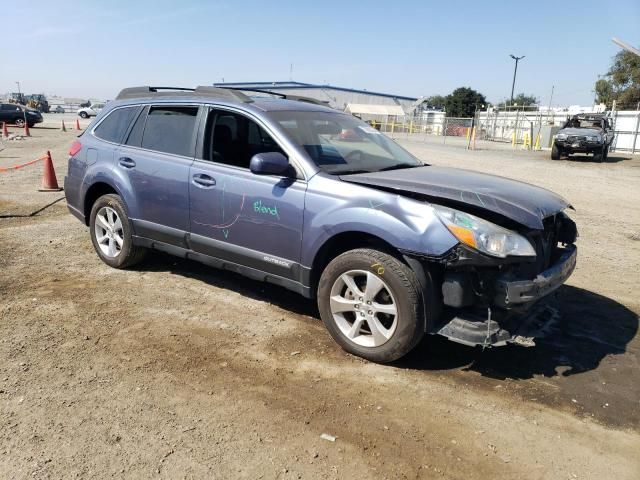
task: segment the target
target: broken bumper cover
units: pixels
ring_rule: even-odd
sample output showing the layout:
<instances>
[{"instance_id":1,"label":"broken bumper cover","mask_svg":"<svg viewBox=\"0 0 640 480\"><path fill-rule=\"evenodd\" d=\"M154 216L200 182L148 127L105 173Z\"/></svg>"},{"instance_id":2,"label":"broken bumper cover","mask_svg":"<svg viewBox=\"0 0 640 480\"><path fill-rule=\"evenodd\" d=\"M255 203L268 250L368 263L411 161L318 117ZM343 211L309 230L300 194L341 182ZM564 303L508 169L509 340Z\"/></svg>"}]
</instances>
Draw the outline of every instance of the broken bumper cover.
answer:
<instances>
[{"instance_id":1,"label":"broken bumper cover","mask_svg":"<svg viewBox=\"0 0 640 480\"><path fill-rule=\"evenodd\" d=\"M485 347L494 346L501 346L512 343L524 346L535 346L534 339L545 336L559 317L557 310L539 301L562 285L572 273L576 265L577 251L575 246L569 245L562 252L555 263L532 280L515 280L507 278L497 278L494 300L485 317L463 310L457 310L447 322L434 332L444 336L450 340L470 346L481 345Z\"/></svg>"},{"instance_id":2,"label":"broken bumper cover","mask_svg":"<svg viewBox=\"0 0 640 480\"><path fill-rule=\"evenodd\" d=\"M550 268L540 273L534 280L512 280L505 278L499 278L496 283L496 294L494 298L494 305L505 308L510 308L524 304L533 303L552 292L562 285L569 277L572 273L575 267L577 258L577 248L573 245L568 245L564 250L556 262Z\"/></svg>"}]
</instances>

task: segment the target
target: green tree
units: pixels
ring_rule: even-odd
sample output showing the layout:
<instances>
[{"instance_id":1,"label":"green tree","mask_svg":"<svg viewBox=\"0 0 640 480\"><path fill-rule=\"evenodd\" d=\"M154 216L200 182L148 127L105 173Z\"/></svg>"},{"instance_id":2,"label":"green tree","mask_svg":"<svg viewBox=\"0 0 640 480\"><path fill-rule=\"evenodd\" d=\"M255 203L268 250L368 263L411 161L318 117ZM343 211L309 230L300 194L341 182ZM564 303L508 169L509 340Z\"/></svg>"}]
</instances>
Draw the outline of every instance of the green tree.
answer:
<instances>
[{"instance_id":1,"label":"green tree","mask_svg":"<svg viewBox=\"0 0 640 480\"><path fill-rule=\"evenodd\" d=\"M612 65L604 78L597 81L595 87L598 102L606 103L609 108L615 99L619 108L636 108L640 99L640 57L630 52L624 50L619 52L614 56Z\"/></svg>"},{"instance_id":2,"label":"green tree","mask_svg":"<svg viewBox=\"0 0 640 480\"><path fill-rule=\"evenodd\" d=\"M595 87L596 99L596 103L603 103L607 105L611 105L614 98L614 91L612 83L608 80L603 78L596 81Z\"/></svg>"},{"instance_id":3,"label":"green tree","mask_svg":"<svg viewBox=\"0 0 640 480\"><path fill-rule=\"evenodd\" d=\"M446 97L441 95L435 95L431 96L426 99L426 103L430 106L437 109L442 109L445 107Z\"/></svg>"},{"instance_id":4,"label":"green tree","mask_svg":"<svg viewBox=\"0 0 640 480\"><path fill-rule=\"evenodd\" d=\"M456 89L450 94L445 97L445 105L446 115L449 117L472 117L477 109L482 109L487 103L485 96L478 92L468 87L461 87Z\"/></svg>"},{"instance_id":5,"label":"green tree","mask_svg":"<svg viewBox=\"0 0 640 480\"><path fill-rule=\"evenodd\" d=\"M538 101L537 97L533 95L528 95L524 93L519 93L518 95L514 97L513 102L513 104L517 104L519 106L528 106L537 105Z\"/></svg>"}]
</instances>

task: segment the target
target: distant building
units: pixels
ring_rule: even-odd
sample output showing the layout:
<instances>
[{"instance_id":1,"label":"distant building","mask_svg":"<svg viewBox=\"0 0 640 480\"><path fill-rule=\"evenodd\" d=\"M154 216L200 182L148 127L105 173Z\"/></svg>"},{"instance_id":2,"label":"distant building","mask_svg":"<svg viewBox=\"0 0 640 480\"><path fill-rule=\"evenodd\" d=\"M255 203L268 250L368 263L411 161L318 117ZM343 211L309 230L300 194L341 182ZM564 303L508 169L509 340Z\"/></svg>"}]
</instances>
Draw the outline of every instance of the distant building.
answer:
<instances>
[{"instance_id":1,"label":"distant building","mask_svg":"<svg viewBox=\"0 0 640 480\"><path fill-rule=\"evenodd\" d=\"M400 105L406 112L418 99L414 97L392 94L328 85L311 84L293 81L280 81L278 82L237 82L215 83L214 86L266 90L280 93L310 97L327 103L330 107L344 111L349 104L364 105Z\"/></svg>"}]
</instances>

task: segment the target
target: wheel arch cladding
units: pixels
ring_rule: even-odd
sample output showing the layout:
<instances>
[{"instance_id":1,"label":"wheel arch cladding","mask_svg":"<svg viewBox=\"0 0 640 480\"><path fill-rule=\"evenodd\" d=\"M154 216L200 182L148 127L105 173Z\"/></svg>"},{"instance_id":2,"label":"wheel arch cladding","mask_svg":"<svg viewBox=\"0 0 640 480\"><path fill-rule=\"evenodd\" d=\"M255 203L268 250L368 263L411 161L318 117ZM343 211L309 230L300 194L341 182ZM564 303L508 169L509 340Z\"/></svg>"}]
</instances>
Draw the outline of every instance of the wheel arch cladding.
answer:
<instances>
[{"instance_id":1,"label":"wheel arch cladding","mask_svg":"<svg viewBox=\"0 0 640 480\"><path fill-rule=\"evenodd\" d=\"M89 187L85 195L83 209L85 218L85 222L88 227L90 220L91 210L96 200L102 196L108 194L114 194L119 195L119 192L111 185L105 182L101 181L93 184Z\"/></svg>"},{"instance_id":2,"label":"wheel arch cladding","mask_svg":"<svg viewBox=\"0 0 640 480\"><path fill-rule=\"evenodd\" d=\"M317 251L313 259L311 271L311 284L312 294L315 296L319 280L323 270L334 258L347 251L362 248L371 248L383 251L403 261L402 256L398 250L391 244L378 236L368 233L360 231L345 231L334 235L326 240Z\"/></svg>"}]
</instances>

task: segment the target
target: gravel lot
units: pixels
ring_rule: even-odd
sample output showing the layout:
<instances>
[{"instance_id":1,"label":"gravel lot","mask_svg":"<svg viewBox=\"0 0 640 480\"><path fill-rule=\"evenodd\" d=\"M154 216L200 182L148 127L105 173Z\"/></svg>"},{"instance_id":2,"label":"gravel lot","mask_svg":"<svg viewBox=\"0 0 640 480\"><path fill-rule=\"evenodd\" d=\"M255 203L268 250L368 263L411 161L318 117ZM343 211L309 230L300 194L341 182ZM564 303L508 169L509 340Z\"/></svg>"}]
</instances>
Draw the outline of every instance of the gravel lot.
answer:
<instances>
[{"instance_id":1,"label":"gravel lot","mask_svg":"<svg viewBox=\"0 0 640 480\"><path fill-rule=\"evenodd\" d=\"M473 349L429 336L409 357L391 367L371 364L341 352L324 330L313 304L282 289L157 253L136 270L116 271L101 263L92 248L87 229L67 212L62 193L37 193L43 167L36 165L0 176L0 478L397 478L640 479L640 337L638 333L640 242L640 158L612 152L608 163L550 161L546 152L526 152L480 142L476 151L466 151L460 141L433 139L401 142L427 163L473 169L519 179L552 189L572 200L580 233L578 267L557 299L562 318L552 335L533 348ZM46 123L33 129L31 139L3 142L0 167L23 163L51 150L61 184L66 168L66 152L75 132L59 132L59 117L48 115ZM324 432L337 437L334 443L320 438Z\"/></svg>"}]
</instances>

